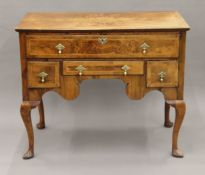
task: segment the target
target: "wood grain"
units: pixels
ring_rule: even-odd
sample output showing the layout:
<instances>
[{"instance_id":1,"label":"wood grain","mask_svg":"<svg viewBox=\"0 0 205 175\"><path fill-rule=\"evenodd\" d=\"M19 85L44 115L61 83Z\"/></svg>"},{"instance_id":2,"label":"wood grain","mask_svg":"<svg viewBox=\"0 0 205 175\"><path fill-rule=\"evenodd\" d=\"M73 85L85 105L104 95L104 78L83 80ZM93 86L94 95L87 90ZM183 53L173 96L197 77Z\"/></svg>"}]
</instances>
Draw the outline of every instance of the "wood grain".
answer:
<instances>
[{"instance_id":1,"label":"wood grain","mask_svg":"<svg viewBox=\"0 0 205 175\"><path fill-rule=\"evenodd\" d=\"M170 57L177 58L179 53L179 33L175 32L168 32L166 33L144 33L132 35L115 34L103 35L68 35L63 35L57 34L52 36L43 34L33 35L27 35L27 57L32 58L88 58L132 58L159 57ZM150 46L148 49L146 54L142 54L142 48L140 47L144 42ZM65 48L60 55L55 47L59 44L63 44ZM98 40L103 37L106 37L107 41L105 44L100 44Z\"/></svg>"},{"instance_id":2,"label":"wood grain","mask_svg":"<svg viewBox=\"0 0 205 175\"><path fill-rule=\"evenodd\" d=\"M33 61L29 61L28 64L28 86L31 88L47 88L58 87L60 86L59 75L59 62L45 62ZM44 72L48 74L48 77L46 77L46 80L43 84L40 80L39 76L38 76L40 72Z\"/></svg>"},{"instance_id":3,"label":"wood grain","mask_svg":"<svg viewBox=\"0 0 205 175\"><path fill-rule=\"evenodd\" d=\"M45 123L42 96L47 92L52 91L56 92L64 98L68 100L72 100L78 97L80 93L80 86L82 81L98 79L120 79L125 85L125 92L130 99L137 100L142 98L148 93L152 91L159 91L163 94L165 101L165 118L164 125L167 127L173 126L169 119L169 109L172 105L176 111L176 117L173 130L172 145L172 155L176 157L184 156L178 147L178 136L185 112L185 103L183 100L185 54L186 32L189 28L188 25L178 12L130 12L128 13L28 13L16 28L19 33L21 63L23 102L21 106L21 115L27 131L28 137L28 149L24 155L25 160L34 156L34 138L31 117L31 109L38 106L40 117L37 127L41 129L45 127ZM41 71L49 74L44 83L40 82L38 75ZM83 65L86 69L80 77L79 72L75 70L78 65ZM140 47L144 42L150 46L144 55ZM166 72L166 76L163 82L159 81L159 73L162 71ZM60 55L55 47L60 43L65 46ZM130 68L125 76L121 67L127 64ZM103 44L98 41L101 37L106 37L107 41Z\"/></svg>"},{"instance_id":4,"label":"wood grain","mask_svg":"<svg viewBox=\"0 0 205 175\"><path fill-rule=\"evenodd\" d=\"M20 53L21 69L22 91L22 97L23 101L29 100L28 99L28 88L27 73L27 60L25 59L26 55L26 38L25 40L26 36L25 33L19 33L19 37Z\"/></svg>"},{"instance_id":5,"label":"wood grain","mask_svg":"<svg viewBox=\"0 0 205 175\"><path fill-rule=\"evenodd\" d=\"M185 61L186 45L186 32L182 32L181 34L180 41L180 49L179 62L178 60L179 66L179 77L178 75L179 79L178 94L178 99L181 100L183 100L184 96L184 81L185 65Z\"/></svg>"},{"instance_id":6,"label":"wood grain","mask_svg":"<svg viewBox=\"0 0 205 175\"><path fill-rule=\"evenodd\" d=\"M39 116L39 123L37 123L36 127L39 129L44 129L45 127L45 121L44 108L43 101L41 98L40 103L38 106L39 114L40 118Z\"/></svg>"},{"instance_id":7,"label":"wood grain","mask_svg":"<svg viewBox=\"0 0 205 175\"><path fill-rule=\"evenodd\" d=\"M147 64L147 86L150 87L177 87L178 85L178 62L176 61L148 61ZM160 82L159 74L160 72L164 72L166 74L163 82Z\"/></svg>"},{"instance_id":8,"label":"wood grain","mask_svg":"<svg viewBox=\"0 0 205 175\"><path fill-rule=\"evenodd\" d=\"M23 101L23 104L22 102L20 110L21 116L27 131L28 141L28 148L26 152L23 157L23 159L29 159L33 157L34 155L34 138L32 122L31 117L31 110L39 105L41 103L38 101Z\"/></svg>"},{"instance_id":9,"label":"wood grain","mask_svg":"<svg viewBox=\"0 0 205 175\"><path fill-rule=\"evenodd\" d=\"M85 69L82 75L124 75L124 70L122 70L122 67L125 65L129 66L129 70L127 71L127 75L142 75L144 72L144 62L142 61L64 61L63 64L63 74L66 75L79 75L79 71L76 70L76 68L80 65L82 65Z\"/></svg>"},{"instance_id":10,"label":"wood grain","mask_svg":"<svg viewBox=\"0 0 205 175\"><path fill-rule=\"evenodd\" d=\"M182 100L170 100L172 101L167 101L165 102L175 108L176 114L174 126L173 130L172 141L172 154L175 158L176 157L182 158L183 157L183 153L181 149L179 149L178 144L178 139L179 131L181 127L184 117L186 110L186 105L184 101Z\"/></svg>"},{"instance_id":11,"label":"wood grain","mask_svg":"<svg viewBox=\"0 0 205 175\"><path fill-rule=\"evenodd\" d=\"M170 104L168 104L165 100L165 118L164 125L166 128L170 128L174 125L173 124L170 120L170 114L169 116L170 110Z\"/></svg>"},{"instance_id":12,"label":"wood grain","mask_svg":"<svg viewBox=\"0 0 205 175\"><path fill-rule=\"evenodd\" d=\"M189 26L177 11L165 11L163 12L132 12L110 13L30 13L26 14L20 23L16 28L17 31L27 30L31 31L35 30L44 31L58 31L81 30L131 30L168 30L166 29L173 30L188 30Z\"/></svg>"}]
</instances>

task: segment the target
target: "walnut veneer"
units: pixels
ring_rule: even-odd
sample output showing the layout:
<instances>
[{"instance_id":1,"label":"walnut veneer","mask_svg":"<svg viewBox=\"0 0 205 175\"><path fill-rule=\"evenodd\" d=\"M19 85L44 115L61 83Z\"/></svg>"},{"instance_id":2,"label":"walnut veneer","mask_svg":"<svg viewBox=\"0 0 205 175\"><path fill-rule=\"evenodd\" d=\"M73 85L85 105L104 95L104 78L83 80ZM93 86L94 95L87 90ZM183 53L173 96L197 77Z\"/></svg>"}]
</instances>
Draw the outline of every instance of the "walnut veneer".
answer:
<instances>
[{"instance_id":1,"label":"walnut veneer","mask_svg":"<svg viewBox=\"0 0 205 175\"><path fill-rule=\"evenodd\" d=\"M126 85L126 93L129 98L136 100L141 99L148 92L152 90L158 90L163 93L165 100L165 116L164 127L172 127L172 123L169 119L169 111L170 105L176 109L176 116L173 129L172 150L172 155L176 157L183 157L182 151L178 147L177 143L179 131L185 114L185 103L183 99L184 73L186 32L190 28L178 12L133 12L131 13L28 13L16 28L19 33L21 61L23 101L21 107L21 115L25 125L28 135L28 149L23 158L28 159L34 157L34 137L31 118L31 110L36 107L39 107L40 120L37 126L40 129L45 128L45 123L42 96L48 91L55 91L66 99L71 100L76 98L79 94L81 81L89 79L103 78L108 79L121 79Z\"/></svg>"}]
</instances>

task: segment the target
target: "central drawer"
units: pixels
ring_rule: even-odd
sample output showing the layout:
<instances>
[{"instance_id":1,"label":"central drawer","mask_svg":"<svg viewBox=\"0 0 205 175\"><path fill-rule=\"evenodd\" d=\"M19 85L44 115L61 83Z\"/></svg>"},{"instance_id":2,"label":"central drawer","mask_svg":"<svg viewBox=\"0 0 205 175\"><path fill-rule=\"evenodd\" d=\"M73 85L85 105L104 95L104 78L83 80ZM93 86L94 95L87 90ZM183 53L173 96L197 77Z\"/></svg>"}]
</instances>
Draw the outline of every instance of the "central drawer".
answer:
<instances>
[{"instance_id":1,"label":"central drawer","mask_svg":"<svg viewBox=\"0 0 205 175\"><path fill-rule=\"evenodd\" d=\"M69 34L34 34L26 36L27 57L34 58L138 58L153 57L157 58L162 57L176 58L179 54L179 33L173 32L162 33L149 33L127 34L121 34L92 35L90 34L85 35Z\"/></svg>"},{"instance_id":2,"label":"central drawer","mask_svg":"<svg viewBox=\"0 0 205 175\"><path fill-rule=\"evenodd\" d=\"M142 61L64 61L63 64L63 74L66 75L140 75L144 74L144 62Z\"/></svg>"}]
</instances>

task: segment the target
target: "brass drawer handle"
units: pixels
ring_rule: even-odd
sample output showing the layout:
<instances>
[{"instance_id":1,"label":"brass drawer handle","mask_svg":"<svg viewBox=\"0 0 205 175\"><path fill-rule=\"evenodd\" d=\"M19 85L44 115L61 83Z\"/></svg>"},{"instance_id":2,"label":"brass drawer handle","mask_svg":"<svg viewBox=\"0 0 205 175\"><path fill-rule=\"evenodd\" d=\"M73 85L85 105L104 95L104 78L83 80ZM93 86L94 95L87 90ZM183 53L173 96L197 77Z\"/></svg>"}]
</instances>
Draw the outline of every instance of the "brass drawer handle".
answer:
<instances>
[{"instance_id":1,"label":"brass drawer handle","mask_svg":"<svg viewBox=\"0 0 205 175\"><path fill-rule=\"evenodd\" d=\"M82 75L84 70L86 70L86 69L83 65L79 65L79 66L75 68L79 73L80 77Z\"/></svg>"},{"instance_id":2,"label":"brass drawer handle","mask_svg":"<svg viewBox=\"0 0 205 175\"><path fill-rule=\"evenodd\" d=\"M40 81L41 83L45 83L46 79L46 77L49 75L45 72L42 72L38 74L38 77L40 77Z\"/></svg>"},{"instance_id":3,"label":"brass drawer handle","mask_svg":"<svg viewBox=\"0 0 205 175\"><path fill-rule=\"evenodd\" d=\"M158 75L159 75L159 80L160 82L164 82L165 79L167 74L165 72L161 71Z\"/></svg>"},{"instance_id":4,"label":"brass drawer handle","mask_svg":"<svg viewBox=\"0 0 205 175\"><path fill-rule=\"evenodd\" d=\"M63 49L66 47L62 44L60 42L57 46L56 44L56 49L58 50L58 54L61 54Z\"/></svg>"},{"instance_id":5,"label":"brass drawer handle","mask_svg":"<svg viewBox=\"0 0 205 175\"><path fill-rule=\"evenodd\" d=\"M128 72L128 70L131 68L127 65L125 65L121 68L124 72L125 77L126 76Z\"/></svg>"},{"instance_id":6,"label":"brass drawer handle","mask_svg":"<svg viewBox=\"0 0 205 175\"><path fill-rule=\"evenodd\" d=\"M107 43L108 42L107 37L102 36L104 37L99 37L98 40L99 43L103 45Z\"/></svg>"},{"instance_id":7,"label":"brass drawer handle","mask_svg":"<svg viewBox=\"0 0 205 175\"><path fill-rule=\"evenodd\" d=\"M144 43L140 45L141 51L143 55L144 53L144 55L149 51L147 50L151 47L146 43L144 41Z\"/></svg>"}]
</instances>

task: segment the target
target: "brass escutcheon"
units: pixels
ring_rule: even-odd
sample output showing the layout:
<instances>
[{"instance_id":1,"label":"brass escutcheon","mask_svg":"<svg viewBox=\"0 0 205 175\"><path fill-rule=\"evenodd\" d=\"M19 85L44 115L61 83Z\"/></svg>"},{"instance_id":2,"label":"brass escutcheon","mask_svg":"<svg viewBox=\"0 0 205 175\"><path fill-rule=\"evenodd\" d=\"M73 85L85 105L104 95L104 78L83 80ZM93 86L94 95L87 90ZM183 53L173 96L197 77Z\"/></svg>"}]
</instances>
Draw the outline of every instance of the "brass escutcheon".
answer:
<instances>
[{"instance_id":1,"label":"brass escutcheon","mask_svg":"<svg viewBox=\"0 0 205 175\"><path fill-rule=\"evenodd\" d=\"M103 45L107 43L108 41L107 42L107 37L103 36L98 38L98 42Z\"/></svg>"}]
</instances>

